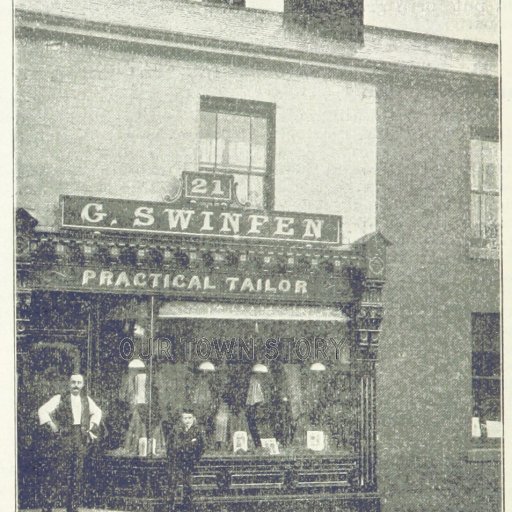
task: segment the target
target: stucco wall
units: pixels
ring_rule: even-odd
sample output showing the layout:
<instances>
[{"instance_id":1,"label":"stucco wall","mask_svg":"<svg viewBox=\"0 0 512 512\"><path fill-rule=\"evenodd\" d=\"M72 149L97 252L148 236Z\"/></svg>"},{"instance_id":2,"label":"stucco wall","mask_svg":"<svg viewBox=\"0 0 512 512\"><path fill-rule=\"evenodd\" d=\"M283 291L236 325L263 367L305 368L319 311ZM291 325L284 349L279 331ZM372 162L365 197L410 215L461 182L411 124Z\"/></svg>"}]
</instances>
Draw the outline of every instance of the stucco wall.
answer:
<instances>
[{"instance_id":1,"label":"stucco wall","mask_svg":"<svg viewBox=\"0 0 512 512\"><path fill-rule=\"evenodd\" d=\"M52 224L59 194L77 194L159 201L171 190L173 177L179 176L182 170L197 170L199 123L199 101L201 95L222 96L272 102L276 104L276 150L275 209L343 215L345 243L375 229L375 167L376 151L375 90L373 86L359 83L267 72L192 61L182 61L99 48L20 39L17 55L17 205L32 209L42 225Z\"/></svg>"},{"instance_id":2,"label":"stucco wall","mask_svg":"<svg viewBox=\"0 0 512 512\"><path fill-rule=\"evenodd\" d=\"M420 510L496 510L499 493L499 472L496 464L474 465L465 462L471 443L470 423L472 411L471 364L471 312L499 312L499 277L497 261L475 260L469 257L470 222L469 199L470 177L469 144L471 127L496 128L498 115L496 99L482 92L440 86L432 87L388 84L379 88L377 98L378 107L377 210L378 226L392 243L388 255L387 280L384 293L385 318L379 351L378 384L379 481L384 498L385 511Z\"/></svg>"}]
</instances>

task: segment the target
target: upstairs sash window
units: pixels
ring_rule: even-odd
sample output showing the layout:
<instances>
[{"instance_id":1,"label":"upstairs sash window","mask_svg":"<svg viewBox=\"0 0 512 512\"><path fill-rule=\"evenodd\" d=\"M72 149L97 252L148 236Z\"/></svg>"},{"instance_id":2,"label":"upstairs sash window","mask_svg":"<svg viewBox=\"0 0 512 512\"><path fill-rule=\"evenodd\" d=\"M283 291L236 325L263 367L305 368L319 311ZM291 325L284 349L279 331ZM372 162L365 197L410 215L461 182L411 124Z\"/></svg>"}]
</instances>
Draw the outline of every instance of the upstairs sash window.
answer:
<instances>
[{"instance_id":1,"label":"upstairs sash window","mask_svg":"<svg viewBox=\"0 0 512 512\"><path fill-rule=\"evenodd\" d=\"M230 174L234 175L239 200L252 208L269 208L272 202L271 177L272 179L274 145L273 140L275 109L273 104L223 98L201 97L199 160L200 170L206 172Z\"/></svg>"},{"instance_id":2,"label":"upstairs sash window","mask_svg":"<svg viewBox=\"0 0 512 512\"><path fill-rule=\"evenodd\" d=\"M471 245L475 247L497 249L499 244L500 204L499 188L500 184L499 145L497 141L480 139L473 139L470 144L471 158Z\"/></svg>"}]
</instances>

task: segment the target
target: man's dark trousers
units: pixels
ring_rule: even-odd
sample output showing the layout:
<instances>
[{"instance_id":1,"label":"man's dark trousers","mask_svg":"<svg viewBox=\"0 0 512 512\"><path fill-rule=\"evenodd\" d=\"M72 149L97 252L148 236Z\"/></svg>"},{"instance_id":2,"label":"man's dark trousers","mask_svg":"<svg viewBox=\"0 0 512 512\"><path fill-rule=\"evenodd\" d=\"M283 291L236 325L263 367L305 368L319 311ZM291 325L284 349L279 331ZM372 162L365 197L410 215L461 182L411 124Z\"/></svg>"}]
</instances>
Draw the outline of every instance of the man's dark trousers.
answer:
<instances>
[{"instance_id":1,"label":"man's dark trousers","mask_svg":"<svg viewBox=\"0 0 512 512\"><path fill-rule=\"evenodd\" d=\"M77 512L81 503L83 482L83 470L86 451L86 434L79 425L73 425L68 431L55 435L48 447L49 451L44 458L42 469L43 473L42 498L42 508L44 512L52 510L55 504L59 489L63 484L66 490L66 512Z\"/></svg>"}]
</instances>

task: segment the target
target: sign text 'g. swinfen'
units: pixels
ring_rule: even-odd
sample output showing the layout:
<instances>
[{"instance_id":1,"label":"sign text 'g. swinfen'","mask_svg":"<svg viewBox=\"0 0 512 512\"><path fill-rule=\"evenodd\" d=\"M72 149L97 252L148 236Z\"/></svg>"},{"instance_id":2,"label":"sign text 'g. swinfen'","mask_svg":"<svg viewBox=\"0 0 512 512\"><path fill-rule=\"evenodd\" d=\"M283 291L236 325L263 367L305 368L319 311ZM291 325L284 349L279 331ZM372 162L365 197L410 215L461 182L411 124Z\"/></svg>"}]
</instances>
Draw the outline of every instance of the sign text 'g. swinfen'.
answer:
<instances>
[{"instance_id":1,"label":"sign text 'g. swinfen'","mask_svg":"<svg viewBox=\"0 0 512 512\"><path fill-rule=\"evenodd\" d=\"M328 215L281 212L266 212L251 210L226 210L218 206L209 206L192 204L180 205L165 203L73 196L61 196L62 214L62 227L101 230L166 234L270 240L288 240L296 242L336 244L341 244L341 217Z\"/></svg>"}]
</instances>

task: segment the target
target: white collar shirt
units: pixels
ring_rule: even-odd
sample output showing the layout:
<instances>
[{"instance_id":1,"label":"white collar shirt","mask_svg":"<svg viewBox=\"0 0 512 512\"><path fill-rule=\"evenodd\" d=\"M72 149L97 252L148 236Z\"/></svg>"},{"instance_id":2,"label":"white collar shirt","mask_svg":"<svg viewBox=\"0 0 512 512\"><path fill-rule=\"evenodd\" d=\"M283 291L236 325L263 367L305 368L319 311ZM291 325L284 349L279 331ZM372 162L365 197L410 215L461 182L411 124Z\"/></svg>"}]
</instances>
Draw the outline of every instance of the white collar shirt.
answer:
<instances>
[{"instance_id":1,"label":"white collar shirt","mask_svg":"<svg viewBox=\"0 0 512 512\"><path fill-rule=\"evenodd\" d=\"M76 425L80 425L81 423L82 408L82 404L80 395L73 395L72 393L71 398L71 403L73 418L73 424Z\"/></svg>"}]
</instances>

